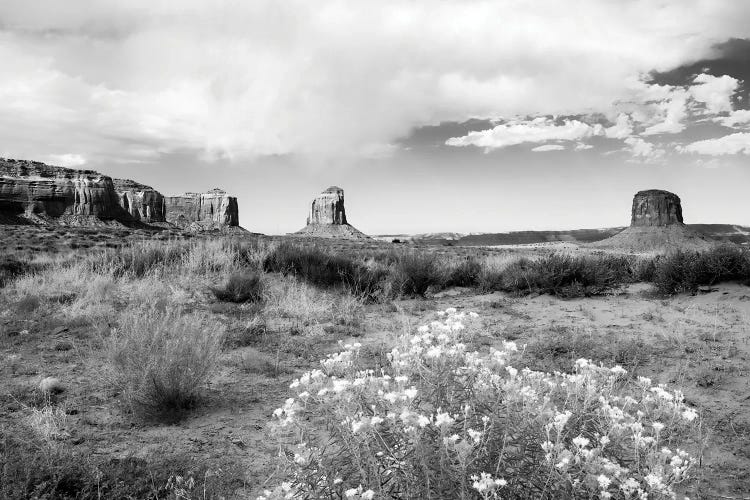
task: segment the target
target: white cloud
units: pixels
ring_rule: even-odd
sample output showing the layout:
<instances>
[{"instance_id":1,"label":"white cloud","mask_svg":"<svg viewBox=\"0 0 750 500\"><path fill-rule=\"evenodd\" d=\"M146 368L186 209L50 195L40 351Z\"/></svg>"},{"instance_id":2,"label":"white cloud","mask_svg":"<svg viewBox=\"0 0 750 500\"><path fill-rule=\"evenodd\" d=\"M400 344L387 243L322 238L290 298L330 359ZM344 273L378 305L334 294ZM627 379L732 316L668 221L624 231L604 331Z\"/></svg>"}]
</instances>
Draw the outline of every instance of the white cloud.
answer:
<instances>
[{"instance_id":1,"label":"white cloud","mask_svg":"<svg viewBox=\"0 0 750 500\"><path fill-rule=\"evenodd\" d=\"M85 157L81 155L77 154L65 153L67 154L56 154L48 155L44 158L44 162L54 165L58 166L67 167L76 167L84 165L87 161Z\"/></svg>"},{"instance_id":2,"label":"white cloud","mask_svg":"<svg viewBox=\"0 0 750 500\"><path fill-rule=\"evenodd\" d=\"M668 0L654 5L653 0L579 0L575 10L560 0L471 0L423 1L255 0L251 2L183 0L178 3L165 0L69 0L61 10L58 0L5 0L0 3L0 58L3 62L3 78L0 84L0 134L18 153L52 154L73 149L90 161L151 161L163 153L198 149L208 157L246 158L258 155L294 154L339 156L360 155L376 144L391 144L417 126L482 117L610 112L612 102L628 98L627 78L654 70L665 70L710 54L715 40L747 36L750 4L733 0ZM721 106L721 100L710 98L705 105ZM586 12L585 24L576 12Z\"/></svg>"},{"instance_id":3,"label":"white cloud","mask_svg":"<svg viewBox=\"0 0 750 500\"><path fill-rule=\"evenodd\" d=\"M633 125L632 120L628 114L620 113L614 125L605 129L605 134L607 138L623 139L631 135L633 131Z\"/></svg>"},{"instance_id":4,"label":"white cloud","mask_svg":"<svg viewBox=\"0 0 750 500\"><path fill-rule=\"evenodd\" d=\"M588 144L582 143L578 143L575 148L576 151L578 151L591 149L595 146Z\"/></svg>"},{"instance_id":5,"label":"white cloud","mask_svg":"<svg viewBox=\"0 0 750 500\"><path fill-rule=\"evenodd\" d=\"M688 92L682 89L674 89L670 91L668 98L652 105L657 110L657 114L654 120L658 122L649 126L641 133L645 136L660 134L675 134L683 131L686 127L685 120L688 116L687 104L688 98Z\"/></svg>"},{"instance_id":6,"label":"white cloud","mask_svg":"<svg viewBox=\"0 0 750 500\"><path fill-rule=\"evenodd\" d=\"M736 110L731 112L728 116L718 117L713 120L717 122L723 125L723 126L731 128L740 125L750 124L750 110Z\"/></svg>"},{"instance_id":7,"label":"white cloud","mask_svg":"<svg viewBox=\"0 0 750 500\"><path fill-rule=\"evenodd\" d=\"M572 141L584 139L593 136L597 128L577 120L566 120L559 126L553 119L542 117L529 121L514 121L498 125L491 129L480 131L473 131L465 136L450 138L445 143L450 146L476 146L491 150L526 143L536 143L557 140L567 140Z\"/></svg>"},{"instance_id":8,"label":"white cloud","mask_svg":"<svg viewBox=\"0 0 750 500\"><path fill-rule=\"evenodd\" d=\"M707 155L716 156L742 153L750 156L750 133L736 133L713 139L708 139L694 142L683 147L681 151L687 153L697 153Z\"/></svg>"},{"instance_id":9,"label":"white cloud","mask_svg":"<svg viewBox=\"0 0 750 500\"><path fill-rule=\"evenodd\" d=\"M531 149L532 152L541 152L556 151L563 150L567 149L564 146L560 145L552 144L548 144L550 145L545 145L534 147L536 148Z\"/></svg>"},{"instance_id":10,"label":"white cloud","mask_svg":"<svg viewBox=\"0 0 750 500\"><path fill-rule=\"evenodd\" d=\"M664 156L665 152L663 149L657 148L654 144L644 140L639 137L631 137L624 140L624 142L630 147L630 152L633 158L647 162L653 162Z\"/></svg>"},{"instance_id":11,"label":"white cloud","mask_svg":"<svg viewBox=\"0 0 750 500\"><path fill-rule=\"evenodd\" d=\"M693 98L697 101L705 104L707 113L714 114L732 111L731 97L737 89L740 81L728 75L724 75L717 77L707 74L699 74L693 81L696 85L690 86L690 92Z\"/></svg>"}]
</instances>

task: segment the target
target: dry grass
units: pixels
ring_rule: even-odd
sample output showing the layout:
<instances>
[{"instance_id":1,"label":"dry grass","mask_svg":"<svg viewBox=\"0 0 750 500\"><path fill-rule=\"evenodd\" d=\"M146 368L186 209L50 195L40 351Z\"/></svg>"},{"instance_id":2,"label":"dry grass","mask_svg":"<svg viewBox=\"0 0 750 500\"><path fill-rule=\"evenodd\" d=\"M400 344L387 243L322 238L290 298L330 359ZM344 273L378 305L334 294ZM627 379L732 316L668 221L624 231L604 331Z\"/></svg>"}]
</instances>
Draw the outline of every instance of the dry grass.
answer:
<instances>
[{"instance_id":1,"label":"dry grass","mask_svg":"<svg viewBox=\"0 0 750 500\"><path fill-rule=\"evenodd\" d=\"M109 379L135 414L144 418L176 420L184 416L185 411L196 404L209 377L216 368L221 346L224 339L225 327L204 314L185 314L179 309L151 309L124 312L119 319L119 326L105 342L109 364Z\"/></svg>"}]
</instances>

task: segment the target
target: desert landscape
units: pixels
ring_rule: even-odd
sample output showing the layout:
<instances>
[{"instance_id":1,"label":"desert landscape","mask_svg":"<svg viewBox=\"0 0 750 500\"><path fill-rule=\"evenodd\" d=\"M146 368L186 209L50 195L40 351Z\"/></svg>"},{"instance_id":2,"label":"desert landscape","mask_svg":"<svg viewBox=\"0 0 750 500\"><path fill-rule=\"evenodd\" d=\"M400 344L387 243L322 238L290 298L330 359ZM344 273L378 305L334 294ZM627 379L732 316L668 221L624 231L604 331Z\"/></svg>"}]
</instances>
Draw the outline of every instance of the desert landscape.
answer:
<instances>
[{"instance_id":1,"label":"desert landscape","mask_svg":"<svg viewBox=\"0 0 750 500\"><path fill-rule=\"evenodd\" d=\"M750 500L750 1L726 0L180 0L1 0L0 5L0 426L0 500Z\"/></svg>"},{"instance_id":2,"label":"desert landscape","mask_svg":"<svg viewBox=\"0 0 750 500\"><path fill-rule=\"evenodd\" d=\"M287 236L262 236L238 227L235 200L218 190L177 203L150 188L130 181L125 195L107 191L123 184L100 174L7 160L2 178L3 213L0 311L2 459L0 494L5 498L283 498L302 486L305 462L279 424L300 392L296 387L322 366L331 377L343 353L357 369L387 374L404 342L453 316L461 325L461 349L482 356L503 354L525 373L580 374L582 360L623 371L609 390L629 392L643 382L680 391L691 419L686 429L675 423L659 444L690 452L689 474L665 473L664 496L674 491L692 498L742 498L750 487L750 375L747 370L750 353L750 255L745 245L712 239L684 224L679 196L654 189L634 194L630 227L599 241L480 246L412 241L394 243L370 238L348 224L342 188L328 188L312 201L305 229ZM510 486L490 482L485 491L506 498L577 498L605 487L563 481L541 492L515 474L512 460L501 476ZM340 464L343 480L302 496L375 497ZM326 422L311 404L305 443L327 435L347 422ZM625 442L612 452L622 466L633 463ZM389 497L422 498L424 494L394 489ZM648 478L635 476L632 494L648 486ZM540 446L525 455L539 459ZM214 204L216 191L227 200ZM459 489L441 497L461 497Z\"/></svg>"}]
</instances>

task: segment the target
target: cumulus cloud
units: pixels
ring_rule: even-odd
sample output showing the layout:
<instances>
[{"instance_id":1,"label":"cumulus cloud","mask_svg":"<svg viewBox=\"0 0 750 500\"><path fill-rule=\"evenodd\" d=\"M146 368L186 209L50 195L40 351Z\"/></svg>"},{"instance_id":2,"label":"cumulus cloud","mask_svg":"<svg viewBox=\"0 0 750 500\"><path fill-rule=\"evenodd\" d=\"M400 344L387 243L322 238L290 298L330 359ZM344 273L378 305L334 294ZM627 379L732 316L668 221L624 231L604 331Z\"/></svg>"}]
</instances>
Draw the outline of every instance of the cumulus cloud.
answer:
<instances>
[{"instance_id":1,"label":"cumulus cloud","mask_svg":"<svg viewBox=\"0 0 750 500\"><path fill-rule=\"evenodd\" d=\"M612 103L628 97L627 78L654 70L665 70L710 54L715 40L746 36L750 4L728 0L668 0L655 4L650 0L580 0L574 12L566 2L543 0L531 3L514 0L445 0L440 2L387 0L344 2L337 0L255 0L251 2L184 0L177 3L164 0L69 0L61 10L58 0L4 0L0 5L0 57L3 61L3 78L0 84L0 134L20 152L47 154L74 150L89 160L150 161L167 152L197 150L207 158L222 157L240 159L262 155L364 155L409 134L414 127L447 121L462 122L469 118L610 111ZM723 100L707 95L706 107L722 108ZM677 128L667 109L664 130ZM576 12L587 12L585 24ZM581 123L573 137L587 127Z\"/></svg>"},{"instance_id":2,"label":"cumulus cloud","mask_svg":"<svg viewBox=\"0 0 750 500\"><path fill-rule=\"evenodd\" d=\"M706 155L717 156L733 154L743 154L750 155L750 133L742 133L740 132L717 138L697 141L681 148L681 151L687 153L697 153Z\"/></svg>"},{"instance_id":3,"label":"cumulus cloud","mask_svg":"<svg viewBox=\"0 0 750 500\"><path fill-rule=\"evenodd\" d=\"M723 75L718 77L704 73L696 76L690 89L690 93L695 100L705 104L707 113L715 114L732 111L731 97L737 89L740 81L728 75Z\"/></svg>"},{"instance_id":4,"label":"cumulus cloud","mask_svg":"<svg viewBox=\"0 0 750 500\"><path fill-rule=\"evenodd\" d=\"M43 160L47 163L58 166L69 167L78 167L83 165L87 162L86 158L81 155L77 154L65 153L67 154L57 154L47 155Z\"/></svg>"},{"instance_id":5,"label":"cumulus cloud","mask_svg":"<svg viewBox=\"0 0 750 500\"><path fill-rule=\"evenodd\" d=\"M665 152L663 149L657 148L654 144L644 140L639 137L631 137L624 140L628 146L633 159L645 162L655 162L664 156Z\"/></svg>"},{"instance_id":6,"label":"cumulus cloud","mask_svg":"<svg viewBox=\"0 0 750 500\"><path fill-rule=\"evenodd\" d=\"M548 144L550 145L545 145L534 147L536 148L531 149L532 152L542 152L555 151L566 150L565 146L556 144Z\"/></svg>"},{"instance_id":7,"label":"cumulus cloud","mask_svg":"<svg viewBox=\"0 0 750 500\"><path fill-rule=\"evenodd\" d=\"M717 122L726 127L730 128L735 127L738 125L743 125L750 124L750 110L736 110L731 112L728 116L718 117L713 120Z\"/></svg>"},{"instance_id":8,"label":"cumulus cloud","mask_svg":"<svg viewBox=\"0 0 750 500\"><path fill-rule=\"evenodd\" d=\"M557 124L553 118L540 117L527 122L516 121L500 124L491 129L471 132L465 136L450 138L445 143L450 146L475 146L491 150L526 143L534 143L558 140L574 141L590 137L595 134L597 127L575 120L566 120L561 124Z\"/></svg>"}]
</instances>

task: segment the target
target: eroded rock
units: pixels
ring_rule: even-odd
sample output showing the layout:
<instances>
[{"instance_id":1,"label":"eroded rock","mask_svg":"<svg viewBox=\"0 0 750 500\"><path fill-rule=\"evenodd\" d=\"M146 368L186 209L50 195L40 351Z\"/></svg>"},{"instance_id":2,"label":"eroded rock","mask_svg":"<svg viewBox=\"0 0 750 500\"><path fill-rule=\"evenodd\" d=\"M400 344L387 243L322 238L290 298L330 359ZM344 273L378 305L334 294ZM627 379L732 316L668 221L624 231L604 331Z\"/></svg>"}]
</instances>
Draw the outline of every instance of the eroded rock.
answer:
<instances>
[{"instance_id":1,"label":"eroded rock","mask_svg":"<svg viewBox=\"0 0 750 500\"><path fill-rule=\"evenodd\" d=\"M238 206L236 197L228 196L224 190L216 188L204 193L186 193L182 195L165 197L166 215L167 221L181 228L210 229L239 226Z\"/></svg>"},{"instance_id":2,"label":"eroded rock","mask_svg":"<svg viewBox=\"0 0 750 500\"><path fill-rule=\"evenodd\" d=\"M665 226L673 224L683 224L683 220L681 202L680 198L675 194L667 191L659 190L645 190L635 194L632 207L631 216L631 226L635 227L644 226Z\"/></svg>"}]
</instances>

